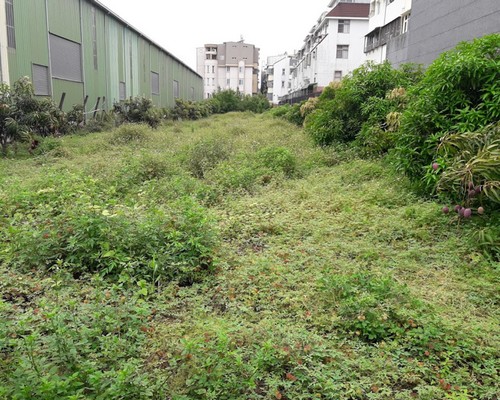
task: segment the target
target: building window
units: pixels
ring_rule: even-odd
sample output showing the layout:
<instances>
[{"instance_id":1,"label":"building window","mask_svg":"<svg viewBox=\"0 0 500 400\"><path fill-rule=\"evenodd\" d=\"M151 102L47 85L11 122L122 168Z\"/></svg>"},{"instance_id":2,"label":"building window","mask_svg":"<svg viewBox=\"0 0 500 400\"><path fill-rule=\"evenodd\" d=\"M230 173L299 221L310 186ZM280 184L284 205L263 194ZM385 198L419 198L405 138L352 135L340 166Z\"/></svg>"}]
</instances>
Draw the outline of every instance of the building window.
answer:
<instances>
[{"instance_id":1,"label":"building window","mask_svg":"<svg viewBox=\"0 0 500 400\"><path fill-rule=\"evenodd\" d=\"M152 94L157 95L161 94L160 93L160 77L158 73L151 71L151 90Z\"/></svg>"},{"instance_id":2,"label":"building window","mask_svg":"<svg viewBox=\"0 0 500 400\"><path fill-rule=\"evenodd\" d=\"M285 88L285 81L282 81L282 83L281 87L284 88Z\"/></svg>"},{"instance_id":3,"label":"building window","mask_svg":"<svg viewBox=\"0 0 500 400\"><path fill-rule=\"evenodd\" d=\"M49 37L50 51L50 55L52 71L52 77L77 82L82 82L82 69L81 44L50 34Z\"/></svg>"},{"instance_id":4,"label":"building window","mask_svg":"<svg viewBox=\"0 0 500 400\"><path fill-rule=\"evenodd\" d=\"M243 72L243 68L241 67L239 67L239 73L242 73Z\"/></svg>"},{"instance_id":5,"label":"building window","mask_svg":"<svg viewBox=\"0 0 500 400\"><path fill-rule=\"evenodd\" d=\"M14 14L13 0L6 0L5 3L6 16L7 34L7 41L8 47L16 49L15 25Z\"/></svg>"},{"instance_id":6,"label":"building window","mask_svg":"<svg viewBox=\"0 0 500 400\"><path fill-rule=\"evenodd\" d=\"M215 78L212 78L212 86L215 86Z\"/></svg>"},{"instance_id":7,"label":"building window","mask_svg":"<svg viewBox=\"0 0 500 400\"><path fill-rule=\"evenodd\" d=\"M92 41L93 59L94 69L97 70L98 68L98 62L97 41L97 16L95 7L91 7L92 29Z\"/></svg>"},{"instance_id":8,"label":"building window","mask_svg":"<svg viewBox=\"0 0 500 400\"><path fill-rule=\"evenodd\" d=\"M340 81L342 78L342 71L338 71L338 70L334 72L334 81Z\"/></svg>"},{"instance_id":9,"label":"building window","mask_svg":"<svg viewBox=\"0 0 500 400\"><path fill-rule=\"evenodd\" d=\"M207 65L207 69L206 67L207 71L208 74L210 71L210 66Z\"/></svg>"},{"instance_id":10,"label":"building window","mask_svg":"<svg viewBox=\"0 0 500 400\"><path fill-rule=\"evenodd\" d=\"M33 63L32 68L33 80L33 84L34 94L38 96L50 96L50 83L49 70L47 66L38 65Z\"/></svg>"},{"instance_id":11,"label":"building window","mask_svg":"<svg viewBox=\"0 0 500 400\"><path fill-rule=\"evenodd\" d=\"M337 49L336 58L341 59L347 59L348 57L348 53L349 45L337 45Z\"/></svg>"},{"instance_id":12,"label":"building window","mask_svg":"<svg viewBox=\"0 0 500 400\"><path fill-rule=\"evenodd\" d=\"M227 79L226 81L226 85L229 86L230 86L230 79Z\"/></svg>"},{"instance_id":13,"label":"building window","mask_svg":"<svg viewBox=\"0 0 500 400\"><path fill-rule=\"evenodd\" d=\"M179 82L176 80L174 80L173 83L173 88L174 98L179 98L180 96L180 89Z\"/></svg>"},{"instance_id":14,"label":"building window","mask_svg":"<svg viewBox=\"0 0 500 400\"><path fill-rule=\"evenodd\" d=\"M286 74L286 70L284 67L282 70L282 75L285 75Z\"/></svg>"},{"instance_id":15,"label":"building window","mask_svg":"<svg viewBox=\"0 0 500 400\"><path fill-rule=\"evenodd\" d=\"M410 13L406 14L402 17L402 21L401 32L402 34L407 32L408 30L409 21L410 17Z\"/></svg>"},{"instance_id":16,"label":"building window","mask_svg":"<svg viewBox=\"0 0 500 400\"><path fill-rule=\"evenodd\" d=\"M226 67L226 72L230 72L230 67L228 67L230 66Z\"/></svg>"},{"instance_id":17,"label":"building window","mask_svg":"<svg viewBox=\"0 0 500 400\"><path fill-rule=\"evenodd\" d=\"M215 66L212 66L212 73L215 73Z\"/></svg>"},{"instance_id":18,"label":"building window","mask_svg":"<svg viewBox=\"0 0 500 400\"><path fill-rule=\"evenodd\" d=\"M124 82L119 82L119 99L120 101L124 101L126 98L126 83Z\"/></svg>"},{"instance_id":19,"label":"building window","mask_svg":"<svg viewBox=\"0 0 500 400\"><path fill-rule=\"evenodd\" d=\"M243 85L243 81L241 78L239 81L239 85L242 86Z\"/></svg>"},{"instance_id":20,"label":"building window","mask_svg":"<svg viewBox=\"0 0 500 400\"><path fill-rule=\"evenodd\" d=\"M350 32L350 20L339 20L338 25L338 33L344 33L349 34Z\"/></svg>"}]
</instances>

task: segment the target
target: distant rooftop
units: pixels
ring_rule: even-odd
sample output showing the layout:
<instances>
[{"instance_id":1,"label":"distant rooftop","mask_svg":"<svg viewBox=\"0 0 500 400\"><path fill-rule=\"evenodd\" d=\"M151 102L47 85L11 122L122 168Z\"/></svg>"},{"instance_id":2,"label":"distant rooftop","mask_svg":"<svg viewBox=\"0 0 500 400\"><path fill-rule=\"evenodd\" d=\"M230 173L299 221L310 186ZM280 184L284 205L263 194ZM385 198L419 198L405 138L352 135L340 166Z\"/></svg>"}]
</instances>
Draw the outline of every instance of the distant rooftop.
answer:
<instances>
[{"instance_id":1,"label":"distant rooftop","mask_svg":"<svg viewBox=\"0 0 500 400\"><path fill-rule=\"evenodd\" d=\"M340 3L332 9L327 15L326 17L339 17L362 18L368 18L369 16L370 5L367 3Z\"/></svg>"}]
</instances>

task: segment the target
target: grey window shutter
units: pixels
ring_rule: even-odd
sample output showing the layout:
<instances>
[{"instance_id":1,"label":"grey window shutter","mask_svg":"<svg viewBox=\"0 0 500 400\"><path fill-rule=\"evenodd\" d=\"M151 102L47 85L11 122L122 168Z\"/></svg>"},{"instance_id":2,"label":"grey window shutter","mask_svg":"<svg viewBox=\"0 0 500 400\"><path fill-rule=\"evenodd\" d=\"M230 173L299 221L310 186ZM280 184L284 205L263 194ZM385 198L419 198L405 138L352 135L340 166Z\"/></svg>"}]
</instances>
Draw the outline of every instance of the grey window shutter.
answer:
<instances>
[{"instance_id":1,"label":"grey window shutter","mask_svg":"<svg viewBox=\"0 0 500 400\"><path fill-rule=\"evenodd\" d=\"M124 82L120 82L119 85L119 100L121 101L126 100L126 83Z\"/></svg>"},{"instance_id":2,"label":"grey window shutter","mask_svg":"<svg viewBox=\"0 0 500 400\"><path fill-rule=\"evenodd\" d=\"M81 46L79 43L73 42L55 35L50 34L50 45L52 73L53 77L66 80L78 82L82 82L83 78L82 69Z\"/></svg>"},{"instance_id":3,"label":"grey window shutter","mask_svg":"<svg viewBox=\"0 0 500 400\"><path fill-rule=\"evenodd\" d=\"M160 81L159 74L154 72L151 72L151 86L152 94L158 95L160 92Z\"/></svg>"},{"instance_id":4,"label":"grey window shutter","mask_svg":"<svg viewBox=\"0 0 500 400\"><path fill-rule=\"evenodd\" d=\"M33 63L32 67L33 81L34 94L40 96L50 96L50 85L49 70L47 66L38 65Z\"/></svg>"}]
</instances>

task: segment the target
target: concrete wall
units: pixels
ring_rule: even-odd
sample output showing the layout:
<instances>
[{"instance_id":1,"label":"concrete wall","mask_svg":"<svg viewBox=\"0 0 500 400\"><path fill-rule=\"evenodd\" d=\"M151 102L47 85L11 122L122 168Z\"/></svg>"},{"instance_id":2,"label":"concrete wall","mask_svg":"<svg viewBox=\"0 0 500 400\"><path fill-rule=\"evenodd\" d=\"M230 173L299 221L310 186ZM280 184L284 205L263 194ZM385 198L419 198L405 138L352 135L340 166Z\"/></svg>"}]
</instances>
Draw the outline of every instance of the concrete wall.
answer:
<instances>
[{"instance_id":1,"label":"concrete wall","mask_svg":"<svg viewBox=\"0 0 500 400\"><path fill-rule=\"evenodd\" d=\"M409 38L408 61L428 65L442 53L454 47L461 41L468 41L487 34L500 32L500 0L413 0L412 11L409 27Z\"/></svg>"},{"instance_id":2,"label":"concrete wall","mask_svg":"<svg viewBox=\"0 0 500 400\"><path fill-rule=\"evenodd\" d=\"M390 39L386 46L386 56L390 63L395 67L397 67L401 64L408 62L408 40L409 36L408 32L395 37Z\"/></svg>"}]
</instances>

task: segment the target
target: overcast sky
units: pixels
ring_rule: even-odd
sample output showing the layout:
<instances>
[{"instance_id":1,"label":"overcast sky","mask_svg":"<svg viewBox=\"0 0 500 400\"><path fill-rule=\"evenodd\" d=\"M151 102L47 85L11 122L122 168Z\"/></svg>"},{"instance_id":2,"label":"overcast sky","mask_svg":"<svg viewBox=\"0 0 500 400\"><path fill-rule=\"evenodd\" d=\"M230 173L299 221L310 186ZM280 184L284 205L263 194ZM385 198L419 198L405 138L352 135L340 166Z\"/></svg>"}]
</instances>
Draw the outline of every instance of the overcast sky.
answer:
<instances>
[{"instance_id":1,"label":"overcast sky","mask_svg":"<svg viewBox=\"0 0 500 400\"><path fill-rule=\"evenodd\" d=\"M161 0L98 0L144 34L196 70L196 48L201 47L206 43L220 43L240 40L241 35L247 43L253 44L260 48L261 66L265 57L286 52L291 53L302 46L303 40L322 13L328 9L329 0Z\"/></svg>"}]
</instances>

